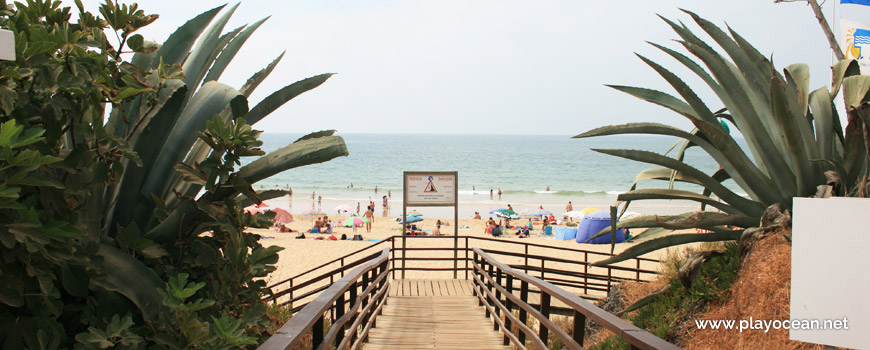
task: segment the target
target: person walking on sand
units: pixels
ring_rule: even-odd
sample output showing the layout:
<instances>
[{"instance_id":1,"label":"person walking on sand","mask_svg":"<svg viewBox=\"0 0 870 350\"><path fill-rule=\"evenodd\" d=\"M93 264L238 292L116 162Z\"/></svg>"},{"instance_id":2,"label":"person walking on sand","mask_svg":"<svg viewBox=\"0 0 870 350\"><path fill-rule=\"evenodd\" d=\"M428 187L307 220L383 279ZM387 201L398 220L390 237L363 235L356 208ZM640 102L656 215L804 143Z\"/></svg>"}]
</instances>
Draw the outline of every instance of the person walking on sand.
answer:
<instances>
[{"instance_id":1,"label":"person walking on sand","mask_svg":"<svg viewBox=\"0 0 870 350\"><path fill-rule=\"evenodd\" d=\"M388 198L391 199L391 192L392 191L388 190Z\"/></svg>"},{"instance_id":2,"label":"person walking on sand","mask_svg":"<svg viewBox=\"0 0 870 350\"><path fill-rule=\"evenodd\" d=\"M498 194L498 199L500 200L502 196L502 191L499 187L497 194Z\"/></svg>"},{"instance_id":3,"label":"person walking on sand","mask_svg":"<svg viewBox=\"0 0 870 350\"><path fill-rule=\"evenodd\" d=\"M322 196L318 196L317 199L317 209L320 210L323 208L321 206Z\"/></svg>"},{"instance_id":4,"label":"person walking on sand","mask_svg":"<svg viewBox=\"0 0 870 350\"><path fill-rule=\"evenodd\" d=\"M571 201L570 200L566 206L566 212L574 211L573 210L573 206Z\"/></svg>"},{"instance_id":5,"label":"person walking on sand","mask_svg":"<svg viewBox=\"0 0 870 350\"><path fill-rule=\"evenodd\" d=\"M356 211L356 215L359 216L360 208L360 202L357 203Z\"/></svg>"},{"instance_id":6,"label":"person walking on sand","mask_svg":"<svg viewBox=\"0 0 870 350\"><path fill-rule=\"evenodd\" d=\"M492 201L493 197L493 189L491 189L490 192L490 198Z\"/></svg>"},{"instance_id":7,"label":"person walking on sand","mask_svg":"<svg viewBox=\"0 0 870 350\"><path fill-rule=\"evenodd\" d=\"M368 219L368 222L366 222L366 232L369 233L371 232L371 229L374 218L373 217L373 209L369 210L367 210L363 216L364 218Z\"/></svg>"},{"instance_id":8,"label":"person walking on sand","mask_svg":"<svg viewBox=\"0 0 870 350\"><path fill-rule=\"evenodd\" d=\"M314 200L316 195L314 191L312 193L311 199Z\"/></svg>"}]
</instances>

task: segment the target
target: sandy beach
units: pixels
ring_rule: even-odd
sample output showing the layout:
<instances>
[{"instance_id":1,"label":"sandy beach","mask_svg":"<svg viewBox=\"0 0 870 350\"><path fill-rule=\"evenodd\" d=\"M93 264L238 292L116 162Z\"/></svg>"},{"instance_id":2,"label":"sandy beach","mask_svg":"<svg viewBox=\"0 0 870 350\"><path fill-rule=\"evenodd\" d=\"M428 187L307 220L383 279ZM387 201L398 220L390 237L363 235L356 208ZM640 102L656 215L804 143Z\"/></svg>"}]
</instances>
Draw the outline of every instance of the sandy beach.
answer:
<instances>
[{"instance_id":1,"label":"sandy beach","mask_svg":"<svg viewBox=\"0 0 870 350\"><path fill-rule=\"evenodd\" d=\"M328 238L331 234L305 233L307 239L296 239L297 233L280 233L270 229L250 229L265 238L261 241L264 246L276 245L285 248L280 254L278 269L266 279L270 285L293 277L341 257L367 247L372 247L345 259L345 264L392 246L390 241L377 245L377 241L401 235L401 225L391 218L375 217L371 232L366 232L364 227L359 228L339 227L334 230L333 236L361 234L366 241L319 240L315 238ZM514 230L509 234L493 240L468 239L468 247L517 253L525 253L548 257L556 257L573 261L597 261L605 258L610 251L610 245L581 244L573 240L557 240L550 236L535 236L542 232L538 229L528 238L519 238L513 234ZM440 228L445 236L433 240L432 236L407 239L406 243L408 248L422 248L421 250L409 251L408 257L453 259L453 250L438 250L438 248L453 248L454 224ZM406 271L405 279L448 279L453 277L453 261L420 260L407 262L406 267L444 268L452 271ZM485 220L461 219L459 223L458 235L479 238L493 238L485 232ZM530 259L526 261L520 257L494 256L498 261L509 264L524 264L538 266L542 259ZM305 232L312 226L314 219L298 219L286 226L294 230ZM338 267L341 263L332 263L295 280L295 284ZM438 219L428 218L415 224L421 229L432 230ZM546 267L568 270L578 269L578 265L547 262ZM657 271L659 267L657 263L643 262L641 269ZM643 257L658 259L665 255L667 250L659 250ZM616 245L615 252L618 253L634 245L634 243L621 243ZM583 253L549 249L545 247L559 247L588 251ZM634 278L636 274L613 270L613 275ZM346 216L330 216L331 221L344 221L350 217ZM631 260L618 265L635 268L636 261ZM606 275L608 270L601 268L597 271L590 268L589 272ZM456 242L461 249L466 245L466 239L461 237ZM544 247L530 246L515 243L533 243ZM460 271L458 278L465 278L464 271ZM642 279L650 279L653 275L642 275ZM460 262L458 268L464 268L464 262ZM286 285L275 289L280 290L286 289ZM460 253L459 258L464 258L464 251ZM401 278L401 274L397 273L395 278ZM538 272L530 273L537 276Z\"/></svg>"}]
</instances>

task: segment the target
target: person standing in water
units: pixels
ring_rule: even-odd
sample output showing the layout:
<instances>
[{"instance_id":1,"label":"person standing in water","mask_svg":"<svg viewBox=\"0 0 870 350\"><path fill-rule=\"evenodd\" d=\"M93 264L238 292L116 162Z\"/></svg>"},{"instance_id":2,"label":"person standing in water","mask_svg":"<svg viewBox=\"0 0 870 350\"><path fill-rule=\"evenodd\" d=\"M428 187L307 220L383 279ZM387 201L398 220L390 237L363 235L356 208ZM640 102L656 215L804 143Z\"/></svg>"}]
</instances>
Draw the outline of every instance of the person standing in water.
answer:
<instances>
[{"instance_id":1,"label":"person standing in water","mask_svg":"<svg viewBox=\"0 0 870 350\"><path fill-rule=\"evenodd\" d=\"M497 194L498 194L498 199L500 200L502 196L502 191L499 187Z\"/></svg>"}]
</instances>

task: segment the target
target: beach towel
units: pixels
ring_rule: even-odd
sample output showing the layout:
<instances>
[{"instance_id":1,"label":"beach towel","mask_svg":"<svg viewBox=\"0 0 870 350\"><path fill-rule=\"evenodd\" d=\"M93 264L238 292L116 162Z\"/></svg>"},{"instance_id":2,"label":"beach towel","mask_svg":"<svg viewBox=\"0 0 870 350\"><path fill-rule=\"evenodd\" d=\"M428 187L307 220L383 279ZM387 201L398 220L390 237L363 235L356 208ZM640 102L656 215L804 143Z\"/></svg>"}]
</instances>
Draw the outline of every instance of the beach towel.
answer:
<instances>
[{"instance_id":1,"label":"beach towel","mask_svg":"<svg viewBox=\"0 0 870 350\"><path fill-rule=\"evenodd\" d=\"M336 241L339 239L333 235L332 235L327 239Z\"/></svg>"}]
</instances>

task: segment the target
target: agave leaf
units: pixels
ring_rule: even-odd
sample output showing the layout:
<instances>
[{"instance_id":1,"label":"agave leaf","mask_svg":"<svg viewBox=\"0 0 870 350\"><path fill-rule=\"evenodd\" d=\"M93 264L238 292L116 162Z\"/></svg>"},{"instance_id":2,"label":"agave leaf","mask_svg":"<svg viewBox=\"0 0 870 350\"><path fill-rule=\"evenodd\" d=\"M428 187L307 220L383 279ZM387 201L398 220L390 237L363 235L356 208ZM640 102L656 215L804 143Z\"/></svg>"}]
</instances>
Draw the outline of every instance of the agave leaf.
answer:
<instances>
[{"instance_id":1,"label":"agave leaf","mask_svg":"<svg viewBox=\"0 0 870 350\"><path fill-rule=\"evenodd\" d=\"M730 65L715 53L705 52L694 45L687 43L683 45L691 52L704 61L713 74L722 85L731 88L725 89L727 96L720 96L733 117L738 127L744 135L754 159L764 173L771 177L778 190L787 195L792 196L796 193L795 184L795 176L787 163L778 154L785 154L787 150L782 141L776 142L771 137L767 130L776 130L775 126L765 125L766 118L760 118L759 113L771 113L762 109L756 110L754 102L760 98L753 94L748 94L748 90L744 88L745 83Z\"/></svg>"},{"instance_id":2,"label":"agave leaf","mask_svg":"<svg viewBox=\"0 0 870 350\"><path fill-rule=\"evenodd\" d=\"M107 213L105 231L113 232L117 225L127 226L132 220L132 208L142 201L150 201L150 197L139 197L139 191L154 163L159 153L159 145L164 141L174 125L182 107L187 95L187 87L179 80L172 80L167 82L171 88L166 88L165 93L172 93L164 98L160 98L159 104L152 113L143 117L143 128L131 136L129 142L142 161L143 166L137 167L127 165L118 184L108 189L106 202L109 206L109 212ZM164 90L160 90L163 96Z\"/></svg>"},{"instance_id":3,"label":"agave leaf","mask_svg":"<svg viewBox=\"0 0 870 350\"><path fill-rule=\"evenodd\" d=\"M276 198L279 198L288 194L287 190L267 190L265 191L257 192L256 195L260 200L260 201L264 201ZM256 204L252 199L246 196L240 196L236 198L239 207L246 207L251 205Z\"/></svg>"},{"instance_id":4,"label":"agave leaf","mask_svg":"<svg viewBox=\"0 0 870 350\"><path fill-rule=\"evenodd\" d=\"M631 188L631 191L635 189L637 184L641 181L648 180L665 180L670 181L671 179L682 182L695 184L703 186L702 182L683 173L667 168L649 168L651 169L646 169L637 175Z\"/></svg>"},{"instance_id":5,"label":"agave leaf","mask_svg":"<svg viewBox=\"0 0 870 350\"><path fill-rule=\"evenodd\" d=\"M679 190L657 189L640 189L619 194L617 199L620 201L627 201L651 199L684 200L688 200L706 204L714 207L724 212L735 214L740 214L742 211L728 204L716 200L710 197L701 195L693 192Z\"/></svg>"},{"instance_id":6,"label":"agave leaf","mask_svg":"<svg viewBox=\"0 0 870 350\"><path fill-rule=\"evenodd\" d=\"M731 231L697 234L677 234L651 240L645 241L629 248L616 256L593 263L592 266L605 266L641 256L641 255L667 247L691 243L738 240L744 230L735 230Z\"/></svg>"},{"instance_id":7,"label":"agave leaf","mask_svg":"<svg viewBox=\"0 0 870 350\"><path fill-rule=\"evenodd\" d=\"M815 127L816 143L820 151L821 158L825 160L834 160L835 140L833 137L834 133L833 113L834 107L832 102L832 98L827 89L823 87L814 91L809 95L810 105L814 118Z\"/></svg>"},{"instance_id":8,"label":"agave leaf","mask_svg":"<svg viewBox=\"0 0 870 350\"><path fill-rule=\"evenodd\" d=\"M156 56L156 52L161 46L160 44L155 42L146 40L144 43L144 48L151 53L135 52L130 62L130 63L145 70L147 70Z\"/></svg>"},{"instance_id":9,"label":"agave leaf","mask_svg":"<svg viewBox=\"0 0 870 350\"><path fill-rule=\"evenodd\" d=\"M817 170L817 166L809 161L810 156L807 152L807 146L804 141L804 135L811 137L811 131L801 129L800 127L807 120L801 116L796 118L793 107L787 100L786 83L775 76L771 81L771 106L773 110L773 115L783 133L786 142L789 147L788 152L784 153L791 162L793 171L796 176L797 196L812 196L816 191L816 184L821 183L816 177L823 174Z\"/></svg>"},{"instance_id":10,"label":"agave leaf","mask_svg":"<svg viewBox=\"0 0 870 350\"><path fill-rule=\"evenodd\" d=\"M221 33L224 27L239 5L238 3L232 7L209 28L197 42L196 47L192 50L182 66L185 76L184 81L186 85L194 88L198 86L204 77L214 58L212 56L221 41Z\"/></svg>"},{"instance_id":11,"label":"agave leaf","mask_svg":"<svg viewBox=\"0 0 870 350\"><path fill-rule=\"evenodd\" d=\"M661 76L678 92L694 111L693 115L695 117L711 123L717 123L717 121L707 106L694 92L690 87L678 77L663 67L641 55L636 55L644 62L651 67Z\"/></svg>"},{"instance_id":12,"label":"agave leaf","mask_svg":"<svg viewBox=\"0 0 870 350\"><path fill-rule=\"evenodd\" d=\"M670 126L656 123L631 123L622 125L600 127L573 137L579 138L610 135L639 133L675 136L688 140L702 148L728 172L740 187L748 190L750 197L771 204L777 202L779 197L770 179L759 170L732 139L723 132L716 132L715 128L705 123L698 123L707 133L705 134L710 141L714 142L716 146L704 140L700 137Z\"/></svg>"},{"instance_id":13,"label":"agave leaf","mask_svg":"<svg viewBox=\"0 0 870 350\"><path fill-rule=\"evenodd\" d=\"M274 68L282 58L287 51L284 51L274 60L265 68L251 76L240 90L241 93L247 97L249 97L260 83L271 73Z\"/></svg>"},{"instance_id":14,"label":"agave leaf","mask_svg":"<svg viewBox=\"0 0 870 350\"><path fill-rule=\"evenodd\" d=\"M285 103L291 100L297 96L303 93L313 89L319 86L336 73L326 73L301 80L287 86L271 94L251 109L249 113L245 115L245 119L248 124L253 125L274 111Z\"/></svg>"},{"instance_id":15,"label":"agave leaf","mask_svg":"<svg viewBox=\"0 0 870 350\"><path fill-rule=\"evenodd\" d=\"M746 40L729 26L727 26L732 37L735 41L749 58L750 62L756 65L759 71L763 76L768 77L772 75L771 67L767 58Z\"/></svg>"},{"instance_id":16,"label":"agave leaf","mask_svg":"<svg viewBox=\"0 0 870 350\"><path fill-rule=\"evenodd\" d=\"M747 84L755 93L764 95L768 88L767 83L767 79L769 75L762 74L758 67L750 58L741 47L716 25L700 17L691 11L681 10L690 15L699 26L724 49L740 71Z\"/></svg>"},{"instance_id":17,"label":"agave leaf","mask_svg":"<svg viewBox=\"0 0 870 350\"><path fill-rule=\"evenodd\" d=\"M692 109L687 103L671 95L656 90L644 88L636 87L613 85L604 85L638 98L661 106L669 109L682 115L697 118Z\"/></svg>"},{"instance_id":18,"label":"agave leaf","mask_svg":"<svg viewBox=\"0 0 870 350\"><path fill-rule=\"evenodd\" d=\"M857 76L846 77L843 81L843 86L844 100L847 107L859 107L870 89L870 76L862 75Z\"/></svg>"},{"instance_id":19,"label":"agave leaf","mask_svg":"<svg viewBox=\"0 0 870 350\"><path fill-rule=\"evenodd\" d=\"M335 134L336 130L329 129L331 130L322 130L317 132L313 132L303 136L293 142L294 143L311 139L329 136L333 136Z\"/></svg>"},{"instance_id":20,"label":"agave leaf","mask_svg":"<svg viewBox=\"0 0 870 350\"><path fill-rule=\"evenodd\" d=\"M669 216L648 215L621 221L616 224L616 229L633 228L651 228L660 227L667 230L680 230L696 228L709 229L718 226L728 225L742 227L752 227L758 225L759 218L742 215L730 215L722 213L701 211ZM609 227L603 229L588 239L587 241L611 232Z\"/></svg>"},{"instance_id":21,"label":"agave leaf","mask_svg":"<svg viewBox=\"0 0 870 350\"><path fill-rule=\"evenodd\" d=\"M857 62L857 60L851 59L842 60L834 64L832 68L833 72L832 83L830 93L831 96L835 97L839 92L845 78L851 76L860 75L860 67Z\"/></svg>"},{"instance_id":22,"label":"agave leaf","mask_svg":"<svg viewBox=\"0 0 870 350\"><path fill-rule=\"evenodd\" d=\"M208 82L199 89L197 93L193 96L180 116L176 124L163 142L159 143L161 150L152 164L139 193L144 198L150 198L151 194L155 194L164 199L171 189L170 184L166 180L171 178L174 174L174 164L182 161L188 151L196 140L195 131L203 130L207 121L226 107L230 105L236 115L243 114L247 106L246 98L236 90L224 84L217 82ZM138 211L134 214L138 221L150 216L153 204L140 202Z\"/></svg>"},{"instance_id":23,"label":"agave leaf","mask_svg":"<svg viewBox=\"0 0 870 350\"><path fill-rule=\"evenodd\" d=\"M247 27L239 35L234 35L232 39L221 52L210 68L203 82L205 82L218 80L226 68L247 40L269 17L267 17Z\"/></svg>"},{"instance_id":24,"label":"agave leaf","mask_svg":"<svg viewBox=\"0 0 870 350\"><path fill-rule=\"evenodd\" d=\"M631 238L631 241L636 242L641 242L661 237L672 234L676 231L671 230L660 227L652 227L645 230L641 233Z\"/></svg>"},{"instance_id":25,"label":"agave leaf","mask_svg":"<svg viewBox=\"0 0 870 350\"><path fill-rule=\"evenodd\" d=\"M736 194L709 176L697 169L677 160L651 152L636 150L602 149L591 149L594 151L615 156L632 160L655 164L677 170L678 171L702 182L705 187L709 189L720 198L737 209L745 214L752 216L760 216L764 211L764 207L758 203L742 197Z\"/></svg>"},{"instance_id":26,"label":"agave leaf","mask_svg":"<svg viewBox=\"0 0 870 350\"><path fill-rule=\"evenodd\" d=\"M716 94L720 96L726 94L722 91L722 87L698 64L686 56L678 52L658 44L649 43L655 47L658 48L671 56L688 68L701 78Z\"/></svg>"},{"instance_id":27,"label":"agave leaf","mask_svg":"<svg viewBox=\"0 0 870 350\"><path fill-rule=\"evenodd\" d=\"M340 156L348 156L348 151L344 140L338 136L328 136L296 142L263 156L240 169L239 173L241 178L252 184L286 170L301 166L324 162Z\"/></svg>"},{"instance_id":28,"label":"agave leaf","mask_svg":"<svg viewBox=\"0 0 870 350\"><path fill-rule=\"evenodd\" d=\"M159 57L163 58L164 63L169 64L182 64L188 56L190 49L197 40L206 27L226 4L214 8L199 15L188 21L173 32L156 53L154 58L151 62L150 67L156 67L159 63Z\"/></svg>"},{"instance_id":29,"label":"agave leaf","mask_svg":"<svg viewBox=\"0 0 870 350\"><path fill-rule=\"evenodd\" d=\"M162 298L158 291L163 288L164 284L153 271L131 255L114 247L101 243L97 254L102 258L93 261L100 273L92 282L110 291L118 292L126 297L140 309L145 320L150 323L157 321L162 305Z\"/></svg>"},{"instance_id":30,"label":"agave leaf","mask_svg":"<svg viewBox=\"0 0 870 350\"><path fill-rule=\"evenodd\" d=\"M797 112L803 115L807 114L809 103L809 96L810 92L809 87L809 82L810 76L808 64L798 63L786 66L784 70L784 74L790 86L794 88L799 98L800 108Z\"/></svg>"}]
</instances>

